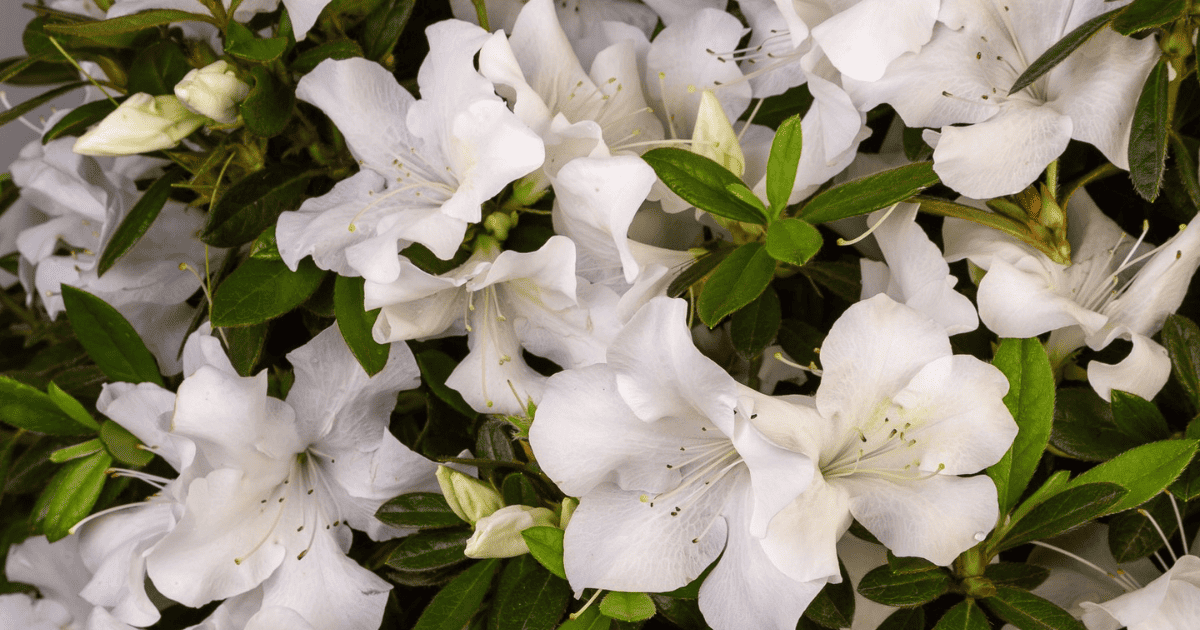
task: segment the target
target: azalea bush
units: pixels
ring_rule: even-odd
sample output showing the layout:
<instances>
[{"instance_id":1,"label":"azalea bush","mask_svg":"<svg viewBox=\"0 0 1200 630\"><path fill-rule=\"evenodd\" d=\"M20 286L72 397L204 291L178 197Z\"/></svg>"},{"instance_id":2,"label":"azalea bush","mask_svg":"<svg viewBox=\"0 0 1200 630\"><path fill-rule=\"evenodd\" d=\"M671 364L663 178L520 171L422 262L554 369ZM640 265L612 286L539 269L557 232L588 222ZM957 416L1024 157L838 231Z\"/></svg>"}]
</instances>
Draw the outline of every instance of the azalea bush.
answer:
<instances>
[{"instance_id":1,"label":"azalea bush","mask_svg":"<svg viewBox=\"0 0 1200 630\"><path fill-rule=\"evenodd\" d=\"M0 82L47 89L0 114L32 133L0 185L0 545L6 550L0 609L4 626L43 629L597 629L1188 630L1200 623L1200 327L1200 297L1187 291L1200 264L1200 135L1196 42L1200 8L1189 0L776 0L41 0L6 15L27 21L24 56L0 61ZM55 98L72 103L35 122L27 114Z\"/></svg>"}]
</instances>

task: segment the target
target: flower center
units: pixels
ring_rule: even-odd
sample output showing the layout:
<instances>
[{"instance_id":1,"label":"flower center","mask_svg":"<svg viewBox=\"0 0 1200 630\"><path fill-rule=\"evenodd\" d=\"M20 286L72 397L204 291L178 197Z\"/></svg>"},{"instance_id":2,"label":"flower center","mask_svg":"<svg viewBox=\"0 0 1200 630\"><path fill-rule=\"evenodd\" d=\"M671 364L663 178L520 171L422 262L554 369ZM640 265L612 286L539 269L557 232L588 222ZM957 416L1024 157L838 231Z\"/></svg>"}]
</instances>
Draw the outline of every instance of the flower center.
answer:
<instances>
[{"instance_id":1,"label":"flower center","mask_svg":"<svg viewBox=\"0 0 1200 630\"><path fill-rule=\"evenodd\" d=\"M241 564L255 553L268 541L283 544L288 553L296 553L296 560L302 560L311 548L319 530L327 530L340 526L343 522L334 492L321 469L320 458L327 459L332 465L334 458L310 448L295 455L285 478L260 500L260 513L273 509L275 513L270 525L252 548L234 559L235 564ZM332 507L332 515L326 510Z\"/></svg>"},{"instance_id":2,"label":"flower center","mask_svg":"<svg viewBox=\"0 0 1200 630\"><path fill-rule=\"evenodd\" d=\"M932 477L945 468L945 464L939 464L935 470L924 473L920 473L921 461L913 455L912 460L897 468L897 462L903 461L904 451L911 451L918 443L918 438L911 435L912 423L895 421L884 414L881 422L874 421L853 427L847 439L834 455L827 460L823 456L820 471L826 480L853 475L869 474L878 477L900 480L912 480Z\"/></svg>"},{"instance_id":3,"label":"flower center","mask_svg":"<svg viewBox=\"0 0 1200 630\"><path fill-rule=\"evenodd\" d=\"M744 466L744 461L731 441L714 428L702 425L701 432L720 437L690 443L679 447L678 458L664 465L667 469L680 471L680 482L675 488L652 496L647 494L640 495L640 500L651 508L669 509L670 516L676 517L693 506L721 479L740 466ZM692 542L697 542L702 535Z\"/></svg>"}]
</instances>

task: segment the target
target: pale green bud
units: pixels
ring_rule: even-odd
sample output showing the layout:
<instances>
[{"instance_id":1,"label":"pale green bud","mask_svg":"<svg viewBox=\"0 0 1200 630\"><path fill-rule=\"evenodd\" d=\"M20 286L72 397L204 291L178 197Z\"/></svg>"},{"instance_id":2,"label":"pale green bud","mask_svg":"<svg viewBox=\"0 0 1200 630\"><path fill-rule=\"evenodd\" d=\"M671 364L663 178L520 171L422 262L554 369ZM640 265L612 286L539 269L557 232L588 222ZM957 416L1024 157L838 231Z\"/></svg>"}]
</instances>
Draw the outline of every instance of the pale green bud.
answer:
<instances>
[{"instance_id":1,"label":"pale green bud","mask_svg":"<svg viewBox=\"0 0 1200 630\"><path fill-rule=\"evenodd\" d=\"M189 111L175 95L153 96L143 93L137 93L129 97L114 111L87 132L78 138L73 148L74 152L85 155L104 156L118 156L142 153L171 148L206 122L208 118Z\"/></svg>"},{"instance_id":2,"label":"pale green bud","mask_svg":"<svg viewBox=\"0 0 1200 630\"><path fill-rule=\"evenodd\" d=\"M745 170L745 158L736 134L719 101L711 91L706 90L702 94L696 122L692 137L692 152L707 157L720 164L736 176L741 177Z\"/></svg>"},{"instance_id":3,"label":"pale green bud","mask_svg":"<svg viewBox=\"0 0 1200 630\"><path fill-rule=\"evenodd\" d=\"M542 507L535 508L523 505L505 506L477 522L474 533L468 541L464 553L469 558L504 558L516 556L529 552L527 544L521 535L522 531L531 527L544 526L558 527L558 520L553 511Z\"/></svg>"},{"instance_id":4,"label":"pale green bud","mask_svg":"<svg viewBox=\"0 0 1200 630\"><path fill-rule=\"evenodd\" d=\"M574 512L577 508L579 504L579 499L572 497L567 497L563 499L561 506L561 513L559 519L560 527L565 530Z\"/></svg>"},{"instance_id":5,"label":"pale green bud","mask_svg":"<svg viewBox=\"0 0 1200 630\"><path fill-rule=\"evenodd\" d=\"M504 501L501 495L489 485L470 476L445 466L438 466L436 477L445 498L454 513L461 519L474 525L481 519L504 507Z\"/></svg>"},{"instance_id":6,"label":"pale green bud","mask_svg":"<svg viewBox=\"0 0 1200 630\"><path fill-rule=\"evenodd\" d=\"M238 104L246 98L250 90L250 86L239 79L226 61L219 60L203 68L190 70L174 88L174 93L188 109L223 124L233 124L238 120Z\"/></svg>"}]
</instances>

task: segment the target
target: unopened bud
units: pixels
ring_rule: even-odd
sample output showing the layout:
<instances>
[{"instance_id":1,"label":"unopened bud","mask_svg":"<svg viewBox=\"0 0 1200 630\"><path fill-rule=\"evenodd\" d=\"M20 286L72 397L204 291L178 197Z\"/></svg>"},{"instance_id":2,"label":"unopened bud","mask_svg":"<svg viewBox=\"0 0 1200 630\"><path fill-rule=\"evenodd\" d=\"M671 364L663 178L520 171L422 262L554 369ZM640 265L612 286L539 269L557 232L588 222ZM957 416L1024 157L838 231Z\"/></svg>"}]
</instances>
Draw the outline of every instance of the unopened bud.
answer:
<instances>
[{"instance_id":1,"label":"unopened bud","mask_svg":"<svg viewBox=\"0 0 1200 630\"><path fill-rule=\"evenodd\" d=\"M250 90L250 86L237 78L236 74L225 60L219 60L202 68L190 70L174 88L174 93L188 109L223 124L231 124L237 122L238 104L246 98Z\"/></svg>"},{"instance_id":2,"label":"unopened bud","mask_svg":"<svg viewBox=\"0 0 1200 630\"><path fill-rule=\"evenodd\" d=\"M510 229L516 225L515 217L501 212L493 212L484 219L484 225L489 232L494 235L497 239L502 241L506 239Z\"/></svg>"},{"instance_id":3,"label":"unopened bud","mask_svg":"<svg viewBox=\"0 0 1200 630\"><path fill-rule=\"evenodd\" d=\"M563 499L561 506L561 513L559 519L560 527L564 529L566 528L574 512L579 505L579 499L571 497L567 497Z\"/></svg>"},{"instance_id":4,"label":"unopened bud","mask_svg":"<svg viewBox=\"0 0 1200 630\"><path fill-rule=\"evenodd\" d=\"M104 156L120 156L154 151L173 147L207 121L205 117L188 110L175 95L153 96L142 92L130 96L111 113L87 132L78 138L73 148L74 152L85 155Z\"/></svg>"},{"instance_id":5,"label":"unopened bud","mask_svg":"<svg viewBox=\"0 0 1200 630\"><path fill-rule=\"evenodd\" d=\"M505 506L477 522L475 526L475 531L467 542L464 555L473 558L503 558L512 557L528 553L529 549L521 533L525 529L538 526L547 526L556 527L559 523L553 511L546 508L521 505Z\"/></svg>"},{"instance_id":6,"label":"unopened bud","mask_svg":"<svg viewBox=\"0 0 1200 630\"><path fill-rule=\"evenodd\" d=\"M479 521L504 507L503 497L489 485L465 474L445 466L439 466L436 477L445 498L454 513L461 519L474 525Z\"/></svg>"},{"instance_id":7,"label":"unopened bud","mask_svg":"<svg viewBox=\"0 0 1200 630\"><path fill-rule=\"evenodd\" d=\"M1041 224L1053 231L1063 230L1066 226L1066 214L1050 192L1048 188L1043 184L1041 187L1041 208L1038 219Z\"/></svg>"},{"instance_id":8,"label":"unopened bud","mask_svg":"<svg viewBox=\"0 0 1200 630\"><path fill-rule=\"evenodd\" d=\"M692 152L707 157L720 164L736 176L741 177L745 170L745 158L736 134L719 101L711 91L705 90L702 94L692 138Z\"/></svg>"}]
</instances>

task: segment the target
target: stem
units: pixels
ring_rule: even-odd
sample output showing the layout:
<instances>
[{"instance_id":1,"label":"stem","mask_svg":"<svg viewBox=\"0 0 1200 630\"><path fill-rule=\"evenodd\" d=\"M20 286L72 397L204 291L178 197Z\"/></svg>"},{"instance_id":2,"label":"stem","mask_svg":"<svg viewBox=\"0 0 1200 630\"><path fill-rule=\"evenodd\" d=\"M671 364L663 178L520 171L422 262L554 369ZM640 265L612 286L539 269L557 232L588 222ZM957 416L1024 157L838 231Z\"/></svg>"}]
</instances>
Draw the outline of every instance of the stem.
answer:
<instances>
[{"instance_id":1,"label":"stem","mask_svg":"<svg viewBox=\"0 0 1200 630\"><path fill-rule=\"evenodd\" d=\"M1046 187L1050 192L1052 199L1058 200L1058 161L1057 158L1047 165L1046 172Z\"/></svg>"},{"instance_id":2,"label":"stem","mask_svg":"<svg viewBox=\"0 0 1200 630\"><path fill-rule=\"evenodd\" d=\"M947 217L954 217L977 223L1000 231L1034 247L1055 262L1065 265L1070 265L1070 259L1064 260L1062 254L1045 242L1035 237L1029 228L998 214L937 198L917 195L906 201L920 203L920 210L932 214Z\"/></svg>"},{"instance_id":3,"label":"stem","mask_svg":"<svg viewBox=\"0 0 1200 630\"><path fill-rule=\"evenodd\" d=\"M83 70L81 66L68 54L54 37L48 37L49 40L62 55L84 76L98 89L102 92L105 96L116 108L120 106L104 87L93 78L90 74Z\"/></svg>"},{"instance_id":4,"label":"stem","mask_svg":"<svg viewBox=\"0 0 1200 630\"><path fill-rule=\"evenodd\" d=\"M471 0L475 7L480 26L486 31L490 32L490 28L486 6L486 0Z\"/></svg>"},{"instance_id":5,"label":"stem","mask_svg":"<svg viewBox=\"0 0 1200 630\"><path fill-rule=\"evenodd\" d=\"M1122 170L1110 163L1105 163L1082 176L1066 186L1066 193L1061 200L1061 206L1065 209L1068 207L1071 196L1079 189L1095 181L1123 172Z\"/></svg>"}]
</instances>

